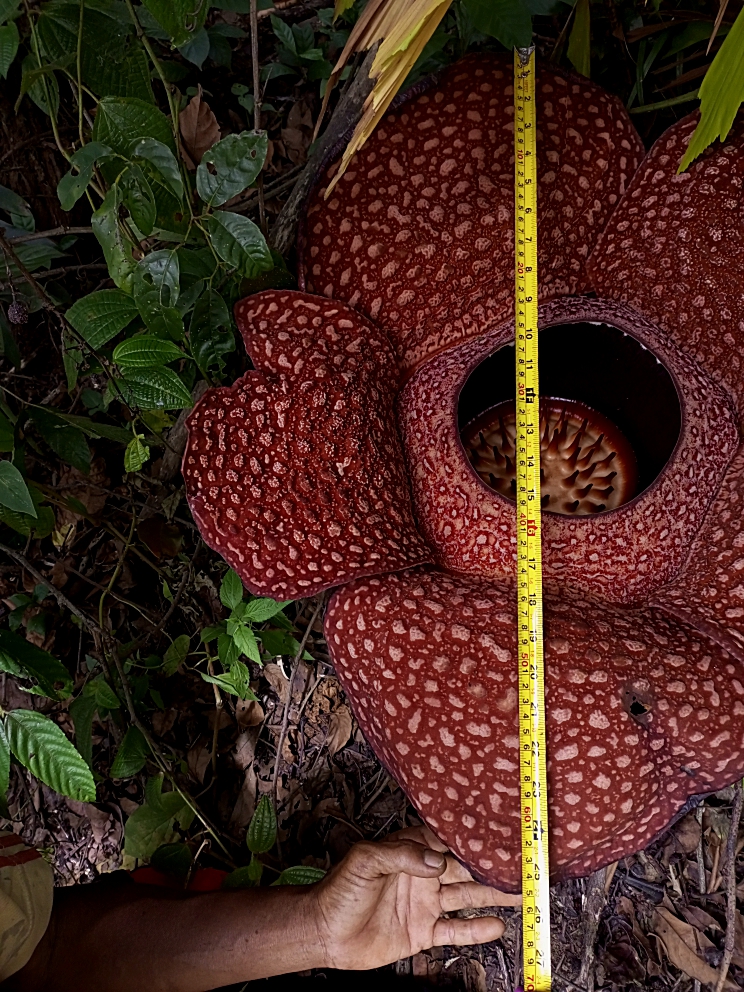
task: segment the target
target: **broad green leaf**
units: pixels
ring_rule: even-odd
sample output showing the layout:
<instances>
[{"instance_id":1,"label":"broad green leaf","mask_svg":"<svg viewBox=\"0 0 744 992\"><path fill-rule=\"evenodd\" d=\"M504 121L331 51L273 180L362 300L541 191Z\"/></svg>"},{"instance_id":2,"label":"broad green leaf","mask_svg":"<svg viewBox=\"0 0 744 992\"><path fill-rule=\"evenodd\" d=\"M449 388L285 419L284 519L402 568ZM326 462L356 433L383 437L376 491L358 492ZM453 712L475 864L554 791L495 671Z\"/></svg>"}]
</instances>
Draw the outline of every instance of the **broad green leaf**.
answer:
<instances>
[{"instance_id":1,"label":"broad green leaf","mask_svg":"<svg viewBox=\"0 0 744 992\"><path fill-rule=\"evenodd\" d=\"M179 48L187 44L193 33L202 27L210 4L201 0L143 0L143 4L170 38L173 46Z\"/></svg>"},{"instance_id":2,"label":"broad green leaf","mask_svg":"<svg viewBox=\"0 0 744 992\"><path fill-rule=\"evenodd\" d=\"M204 370L216 367L221 372L224 367L222 356L235 351L235 340L231 325L230 315L226 304L222 296L214 290L209 289L199 297L195 305L190 322L189 339L192 354L199 367Z\"/></svg>"},{"instance_id":3,"label":"broad green leaf","mask_svg":"<svg viewBox=\"0 0 744 992\"><path fill-rule=\"evenodd\" d=\"M9 813L7 801L7 795L9 787L10 765L11 756L9 743L7 738L4 721L0 720L0 815L9 819Z\"/></svg>"},{"instance_id":4,"label":"broad green leaf","mask_svg":"<svg viewBox=\"0 0 744 992\"><path fill-rule=\"evenodd\" d=\"M528 47L532 40L532 29L530 12L524 0L463 0L475 28L479 31L498 40L508 49L516 47Z\"/></svg>"},{"instance_id":5,"label":"broad green leaf","mask_svg":"<svg viewBox=\"0 0 744 992\"><path fill-rule=\"evenodd\" d=\"M18 469L10 461L4 460L0 462L0 503L13 511L36 517L37 513L26 483Z\"/></svg>"},{"instance_id":6,"label":"broad green leaf","mask_svg":"<svg viewBox=\"0 0 744 992\"><path fill-rule=\"evenodd\" d=\"M223 889L239 889L257 887L260 883L264 865L254 856L252 856L249 865L240 867L232 871L223 881Z\"/></svg>"},{"instance_id":7,"label":"broad green leaf","mask_svg":"<svg viewBox=\"0 0 744 992\"><path fill-rule=\"evenodd\" d=\"M286 602L278 602L270 598L259 598L249 601L246 605L244 615L244 619L252 622L259 623L263 622L274 616L286 606Z\"/></svg>"},{"instance_id":8,"label":"broad green leaf","mask_svg":"<svg viewBox=\"0 0 744 992\"><path fill-rule=\"evenodd\" d=\"M79 428L86 434L94 439L105 438L123 444L127 444L131 438L131 432L115 425L101 423L92 420L88 417L66 414L56 413L59 418Z\"/></svg>"},{"instance_id":9,"label":"broad green leaf","mask_svg":"<svg viewBox=\"0 0 744 992\"><path fill-rule=\"evenodd\" d=\"M147 237L151 234L156 220L157 211L153 193L142 170L137 165L131 165L119 176L119 187L121 191L122 202L128 211L133 222L140 233Z\"/></svg>"},{"instance_id":10,"label":"broad green leaf","mask_svg":"<svg viewBox=\"0 0 744 992\"><path fill-rule=\"evenodd\" d=\"M223 578L220 587L220 599L223 605L229 609L234 610L243 599L244 589L242 581L235 571L230 568Z\"/></svg>"},{"instance_id":11,"label":"broad green leaf","mask_svg":"<svg viewBox=\"0 0 744 992\"><path fill-rule=\"evenodd\" d=\"M272 14L271 19L272 27L276 36L283 46L289 50L293 54L297 54L296 40L291 28L284 20Z\"/></svg>"},{"instance_id":12,"label":"broad green leaf","mask_svg":"<svg viewBox=\"0 0 744 992\"><path fill-rule=\"evenodd\" d=\"M159 303L164 307L172 307L177 302L180 290L179 284L180 274L179 254L175 250L164 249L151 252L139 260L137 278L142 280L148 287L153 287L159 291Z\"/></svg>"},{"instance_id":13,"label":"broad green leaf","mask_svg":"<svg viewBox=\"0 0 744 992\"><path fill-rule=\"evenodd\" d=\"M125 450L124 459L124 469L126 473L135 472L139 472L149 459L150 455L150 449L143 441L144 435L137 434L130 442Z\"/></svg>"},{"instance_id":14,"label":"broad green leaf","mask_svg":"<svg viewBox=\"0 0 744 992\"><path fill-rule=\"evenodd\" d=\"M243 132L230 135L220 141L205 153L197 169L196 182L198 192L203 201L210 207L219 206L243 191L254 182L264 163L268 148L268 138L267 133Z\"/></svg>"},{"instance_id":15,"label":"broad green leaf","mask_svg":"<svg viewBox=\"0 0 744 992\"><path fill-rule=\"evenodd\" d=\"M268 630L258 632L257 635L260 639L264 648L271 657L287 655L295 656L300 647L300 643L288 631L278 630Z\"/></svg>"},{"instance_id":16,"label":"broad green leaf","mask_svg":"<svg viewBox=\"0 0 744 992\"><path fill-rule=\"evenodd\" d=\"M185 357L184 353L172 342L149 335L138 335L124 341L115 348L113 354L113 360L123 370L132 369L155 368Z\"/></svg>"},{"instance_id":17,"label":"broad green leaf","mask_svg":"<svg viewBox=\"0 0 744 992\"><path fill-rule=\"evenodd\" d=\"M272 886L289 885L307 885L316 883L322 880L326 874L325 870L309 866L299 865L284 870L274 882L272 882Z\"/></svg>"},{"instance_id":18,"label":"broad green leaf","mask_svg":"<svg viewBox=\"0 0 744 992\"><path fill-rule=\"evenodd\" d=\"M121 708L121 703L116 693L102 676L91 680L85 685L84 692L85 696L94 700L97 708L105 710L115 710Z\"/></svg>"},{"instance_id":19,"label":"broad green leaf","mask_svg":"<svg viewBox=\"0 0 744 992\"><path fill-rule=\"evenodd\" d=\"M179 47L179 51L183 58L195 65L200 69L208 56L210 51L210 39L206 30L202 28L189 38L191 39L184 45Z\"/></svg>"},{"instance_id":20,"label":"broad green leaf","mask_svg":"<svg viewBox=\"0 0 744 992\"><path fill-rule=\"evenodd\" d=\"M87 295L78 300L66 313L66 318L72 326L94 350L101 348L127 326L138 314L137 307L132 297L118 289L104 289Z\"/></svg>"},{"instance_id":21,"label":"broad green leaf","mask_svg":"<svg viewBox=\"0 0 744 992\"><path fill-rule=\"evenodd\" d=\"M76 747L90 768L92 768L92 724L97 707L96 700L82 693L69 707L69 711L74 723Z\"/></svg>"},{"instance_id":22,"label":"broad green leaf","mask_svg":"<svg viewBox=\"0 0 744 992\"><path fill-rule=\"evenodd\" d=\"M231 631L231 621L228 621L228 633L232 636L236 646L241 653L257 664L261 663L260 653L257 644L255 635L251 629L241 624L237 623Z\"/></svg>"},{"instance_id":23,"label":"broad green leaf","mask_svg":"<svg viewBox=\"0 0 744 992\"><path fill-rule=\"evenodd\" d=\"M10 19L16 18L20 13L20 6L21 0L0 0L0 24L3 24Z\"/></svg>"},{"instance_id":24,"label":"broad green leaf","mask_svg":"<svg viewBox=\"0 0 744 992\"><path fill-rule=\"evenodd\" d=\"M568 44L567 55L570 62L579 73L586 77L590 77L591 57L590 18L590 5L589 0L576 0L574 11L574 20Z\"/></svg>"},{"instance_id":25,"label":"broad green leaf","mask_svg":"<svg viewBox=\"0 0 744 992\"><path fill-rule=\"evenodd\" d=\"M15 710L7 714L6 727L10 747L16 758L42 782L60 794L81 802L93 802L96 797L95 784L89 767L62 731L50 718L32 710Z\"/></svg>"},{"instance_id":26,"label":"broad green leaf","mask_svg":"<svg viewBox=\"0 0 744 992\"><path fill-rule=\"evenodd\" d=\"M106 97L99 102L93 133L94 140L100 141L108 145L119 154L129 158L133 147L146 137L154 138L173 150L175 147L170 122L164 114L151 104L135 98Z\"/></svg>"},{"instance_id":27,"label":"broad green leaf","mask_svg":"<svg viewBox=\"0 0 744 992\"><path fill-rule=\"evenodd\" d=\"M159 846L174 840L174 822L177 818L182 824L184 820L188 821L190 811L178 792L162 793L154 804L150 802L154 791L149 789L147 801L129 817L125 825L125 838L124 853L141 860L148 860Z\"/></svg>"},{"instance_id":28,"label":"broad green leaf","mask_svg":"<svg viewBox=\"0 0 744 992\"><path fill-rule=\"evenodd\" d=\"M48 696L55 699L64 699L69 697L73 684L70 674L62 663L47 652L28 641L23 637L5 629L0 629L0 669L34 679L40 691L34 693Z\"/></svg>"},{"instance_id":29,"label":"broad green leaf","mask_svg":"<svg viewBox=\"0 0 744 992\"><path fill-rule=\"evenodd\" d=\"M153 853L150 865L160 871L181 878L186 878L191 870L193 863L193 859L191 851L187 844L183 843L163 844Z\"/></svg>"},{"instance_id":30,"label":"broad green leaf","mask_svg":"<svg viewBox=\"0 0 744 992\"><path fill-rule=\"evenodd\" d=\"M30 53L23 59L22 66L21 96L27 94L34 104L48 116L52 116L56 119L59 113L59 89L53 67L49 66L40 67L35 55ZM70 56L68 63L74 61L74 56ZM57 70L62 67L56 65Z\"/></svg>"},{"instance_id":31,"label":"broad green leaf","mask_svg":"<svg viewBox=\"0 0 744 992\"><path fill-rule=\"evenodd\" d=\"M262 272L270 270L274 264L270 251L263 235L257 225L244 216L219 209L209 219L209 230L215 251L229 266L249 278L253 278Z\"/></svg>"},{"instance_id":32,"label":"broad green leaf","mask_svg":"<svg viewBox=\"0 0 744 992\"><path fill-rule=\"evenodd\" d=\"M143 279L139 270L135 277L134 290L134 298L141 316L149 331L159 338L179 341L183 339L184 333L184 325L183 318L177 308L170 306L164 306L161 302L162 293L159 289Z\"/></svg>"},{"instance_id":33,"label":"broad green leaf","mask_svg":"<svg viewBox=\"0 0 744 992\"><path fill-rule=\"evenodd\" d=\"M12 510L0 503L0 522L12 528L25 537L42 538L52 533L56 526L56 522L54 514L50 507L42 505L45 498L35 486L28 486L35 511L35 516Z\"/></svg>"},{"instance_id":34,"label":"broad green leaf","mask_svg":"<svg viewBox=\"0 0 744 992\"><path fill-rule=\"evenodd\" d=\"M724 141L727 137L737 113L744 99L744 8L742 8L707 72L700 87L700 119L689 143L678 169L679 173L684 172L693 161L717 139Z\"/></svg>"},{"instance_id":35,"label":"broad green leaf","mask_svg":"<svg viewBox=\"0 0 744 992\"><path fill-rule=\"evenodd\" d=\"M9 70L17 54L20 40L18 29L14 21L0 27L0 76L6 79Z\"/></svg>"},{"instance_id":36,"label":"broad green leaf","mask_svg":"<svg viewBox=\"0 0 744 992\"><path fill-rule=\"evenodd\" d=\"M128 371L119 382L126 398L134 405L144 410L165 409L183 409L192 405L191 395L175 372L167 368L145 369Z\"/></svg>"},{"instance_id":37,"label":"broad green leaf","mask_svg":"<svg viewBox=\"0 0 744 992\"><path fill-rule=\"evenodd\" d=\"M233 659L229 663L229 672L219 675L211 676L205 673L200 674L204 681L217 685L226 692L245 700L255 700L257 697L250 687L250 671L244 662ZM234 646L232 638L221 634L218 638L218 651L222 642L228 641L233 650L233 654L237 657L237 651ZM228 666L221 650L220 659L223 665Z\"/></svg>"},{"instance_id":38,"label":"broad green leaf","mask_svg":"<svg viewBox=\"0 0 744 992\"><path fill-rule=\"evenodd\" d=\"M177 161L173 153L168 146L153 138L144 138L134 146L132 155L140 157L149 163L155 171L160 180L180 199L183 197L183 185Z\"/></svg>"},{"instance_id":39,"label":"broad green leaf","mask_svg":"<svg viewBox=\"0 0 744 992\"><path fill-rule=\"evenodd\" d=\"M124 735L110 770L110 776L114 779L123 779L130 778L139 773L145 765L150 749L144 736L137 726L130 726Z\"/></svg>"},{"instance_id":40,"label":"broad green leaf","mask_svg":"<svg viewBox=\"0 0 744 992\"><path fill-rule=\"evenodd\" d=\"M184 662L190 651L190 637L186 634L180 634L167 648L163 657L163 672L168 676L175 674L180 665Z\"/></svg>"},{"instance_id":41,"label":"broad green leaf","mask_svg":"<svg viewBox=\"0 0 744 992\"><path fill-rule=\"evenodd\" d=\"M90 473L91 453L83 432L78 428L57 417L46 409L29 408L28 413L39 434L59 458L78 469L85 474Z\"/></svg>"},{"instance_id":42,"label":"broad green leaf","mask_svg":"<svg viewBox=\"0 0 744 992\"><path fill-rule=\"evenodd\" d=\"M120 192L118 187L113 187L106 195L100 207L93 213L91 222L94 233L102 247L110 276L118 288L131 293L135 267L131 244L125 240L119 226L119 201Z\"/></svg>"},{"instance_id":43,"label":"broad green leaf","mask_svg":"<svg viewBox=\"0 0 744 992\"><path fill-rule=\"evenodd\" d=\"M69 211L84 193L92 178L94 165L99 161L109 157L112 150L106 145L100 142L90 142L75 152L71 158L71 164L76 167L77 171L70 170L60 181L57 188L58 197L63 210Z\"/></svg>"},{"instance_id":44,"label":"broad green leaf","mask_svg":"<svg viewBox=\"0 0 744 992\"><path fill-rule=\"evenodd\" d=\"M246 837L246 843L250 851L255 854L268 852L276 844L277 826L276 814L271 799L266 795L262 795L258 803L256 809L249 825Z\"/></svg>"},{"instance_id":45,"label":"broad green leaf","mask_svg":"<svg viewBox=\"0 0 744 992\"><path fill-rule=\"evenodd\" d=\"M13 226L32 233L35 229L33 214L27 201L12 190L0 184L0 209L9 214Z\"/></svg>"}]
</instances>

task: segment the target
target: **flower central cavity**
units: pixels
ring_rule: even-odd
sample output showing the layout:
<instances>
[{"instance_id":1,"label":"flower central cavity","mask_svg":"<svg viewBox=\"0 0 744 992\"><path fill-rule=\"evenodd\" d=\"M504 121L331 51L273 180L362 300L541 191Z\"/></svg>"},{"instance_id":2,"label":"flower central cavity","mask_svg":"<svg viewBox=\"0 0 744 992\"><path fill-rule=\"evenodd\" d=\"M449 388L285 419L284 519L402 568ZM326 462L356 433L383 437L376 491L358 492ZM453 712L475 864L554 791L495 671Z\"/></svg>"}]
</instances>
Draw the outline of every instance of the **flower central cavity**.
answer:
<instances>
[{"instance_id":1,"label":"flower central cavity","mask_svg":"<svg viewBox=\"0 0 744 992\"><path fill-rule=\"evenodd\" d=\"M668 371L654 355L632 335L611 325L584 322L551 326L540 330L540 372L542 397L540 406L542 507L545 511L574 516L597 514L619 508L651 486L669 460L678 439L681 425L681 410L676 388ZM504 346L474 368L464 385L459 398L459 428L461 441L472 467L482 481L499 494L512 500L516 499L515 452L514 347Z\"/></svg>"},{"instance_id":2,"label":"flower central cavity","mask_svg":"<svg viewBox=\"0 0 744 992\"><path fill-rule=\"evenodd\" d=\"M635 456L628 441L614 424L601 414L580 402L553 398L542 398L540 406L541 462L541 489L543 509L566 514L590 514L616 508L635 496L638 475ZM476 418L462 431L462 441L471 463L481 479L502 495L512 500L516 499L516 415L514 402L504 401Z\"/></svg>"}]
</instances>

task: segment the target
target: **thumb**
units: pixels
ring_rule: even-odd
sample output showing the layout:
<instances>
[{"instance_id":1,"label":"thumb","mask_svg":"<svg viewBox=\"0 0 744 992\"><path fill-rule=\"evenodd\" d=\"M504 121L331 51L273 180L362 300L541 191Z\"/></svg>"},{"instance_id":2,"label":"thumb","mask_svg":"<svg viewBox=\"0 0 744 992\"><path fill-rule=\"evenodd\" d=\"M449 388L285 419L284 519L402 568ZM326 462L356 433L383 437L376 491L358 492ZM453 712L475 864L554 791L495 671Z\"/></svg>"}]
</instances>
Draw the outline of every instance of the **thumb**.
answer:
<instances>
[{"instance_id":1,"label":"thumb","mask_svg":"<svg viewBox=\"0 0 744 992\"><path fill-rule=\"evenodd\" d=\"M347 856L348 862L348 870L359 877L369 880L392 874L403 873L423 878L435 878L441 876L446 868L446 860L444 854L413 841L401 840L402 841L380 843L360 842L353 847Z\"/></svg>"}]
</instances>

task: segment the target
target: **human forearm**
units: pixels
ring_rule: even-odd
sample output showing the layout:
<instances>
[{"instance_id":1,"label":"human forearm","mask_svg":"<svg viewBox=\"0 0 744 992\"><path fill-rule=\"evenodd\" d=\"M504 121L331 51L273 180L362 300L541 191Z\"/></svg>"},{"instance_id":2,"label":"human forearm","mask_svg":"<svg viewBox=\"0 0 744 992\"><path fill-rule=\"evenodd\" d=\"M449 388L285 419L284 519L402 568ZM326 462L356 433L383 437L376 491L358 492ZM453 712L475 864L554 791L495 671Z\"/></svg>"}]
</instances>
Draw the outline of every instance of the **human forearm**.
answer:
<instances>
[{"instance_id":1,"label":"human forearm","mask_svg":"<svg viewBox=\"0 0 744 992\"><path fill-rule=\"evenodd\" d=\"M315 927L316 913L309 911L310 892L300 886L185 896L147 887L127 884L115 887L83 887L59 891L49 931L28 966L2 986L3 992L100 992L199 992L234 983L326 965Z\"/></svg>"}]
</instances>

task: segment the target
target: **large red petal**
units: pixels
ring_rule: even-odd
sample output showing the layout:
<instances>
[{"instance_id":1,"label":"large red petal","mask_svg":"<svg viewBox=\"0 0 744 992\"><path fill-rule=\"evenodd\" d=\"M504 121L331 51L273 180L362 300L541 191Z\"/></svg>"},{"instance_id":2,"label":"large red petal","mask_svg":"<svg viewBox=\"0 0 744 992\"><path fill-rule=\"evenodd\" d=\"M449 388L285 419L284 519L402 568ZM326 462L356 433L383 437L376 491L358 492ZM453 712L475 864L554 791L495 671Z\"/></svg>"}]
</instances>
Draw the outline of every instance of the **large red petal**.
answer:
<instances>
[{"instance_id":1,"label":"large red petal","mask_svg":"<svg viewBox=\"0 0 744 992\"><path fill-rule=\"evenodd\" d=\"M190 507L205 541L228 561L251 591L281 599L310 595L358 576L399 569L430 560L430 554L416 529L393 407L397 381L397 367L385 334L345 305L299 293L269 290L240 302L235 314L257 371L247 373L231 387L209 390L187 420L189 439L182 466Z\"/></svg>"},{"instance_id":2,"label":"large red petal","mask_svg":"<svg viewBox=\"0 0 744 992\"><path fill-rule=\"evenodd\" d=\"M446 70L435 86L387 116L357 155L328 202L323 199L327 179L312 197L301 244L307 288L350 303L388 330L403 366L409 369L440 349L477 335L505 319L513 310L513 97L511 57L485 54L469 56ZM585 261L642 157L643 147L621 102L587 80L540 65L537 82L541 300L588 289Z\"/></svg>"},{"instance_id":3,"label":"large red petal","mask_svg":"<svg viewBox=\"0 0 744 992\"><path fill-rule=\"evenodd\" d=\"M429 826L478 877L501 888L520 889L520 844L515 597L506 585L424 569L355 582L337 591L326 615L328 648L366 736ZM722 787L744 773L744 666L684 623L654 610L626 612L556 594L546 596L545 628L551 869L555 879L583 875L642 848L671 821L690 796Z\"/></svg>"},{"instance_id":4,"label":"large red petal","mask_svg":"<svg viewBox=\"0 0 744 992\"><path fill-rule=\"evenodd\" d=\"M656 481L636 499L610 512L578 517L549 513L543 514L543 568L547 576L610 601L630 603L643 601L650 593L672 579L687 557L691 541L704 521L706 509L720 487L726 465L736 451L738 440L734 417L727 395L688 358L633 309L605 301L575 298L555 301L540 308L540 328L581 321L611 324L639 340L663 363L675 380L682 408L682 429L676 450ZM458 396L471 371L498 348L514 340L510 321L476 340L459 345L432 359L414 373L399 396L399 420L408 459L416 514L424 536L437 553L437 562L446 568L487 577L508 579L513 575L516 552L515 505L485 484L473 469L460 440L457 412Z\"/></svg>"},{"instance_id":5,"label":"large red petal","mask_svg":"<svg viewBox=\"0 0 744 992\"><path fill-rule=\"evenodd\" d=\"M649 152L601 237L588 265L595 290L604 295L632 303L661 327L684 350L699 361L714 377L722 379L737 399L741 414L744 395L742 356L744 349L744 210L741 190L744 179L744 120L736 121L725 143L716 142L684 174L676 175L679 163L698 120L697 111L667 130Z\"/></svg>"},{"instance_id":6,"label":"large red petal","mask_svg":"<svg viewBox=\"0 0 744 992\"><path fill-rule=\"evenodd\" d=\"M744 662L744 447L741 447L727 470L724 483L706 515L705 525L698 531L683 569L670 585L655 594L652 600L664 609L681 617L727 648L735 656Z\"/></svg>"}]
</instances>

